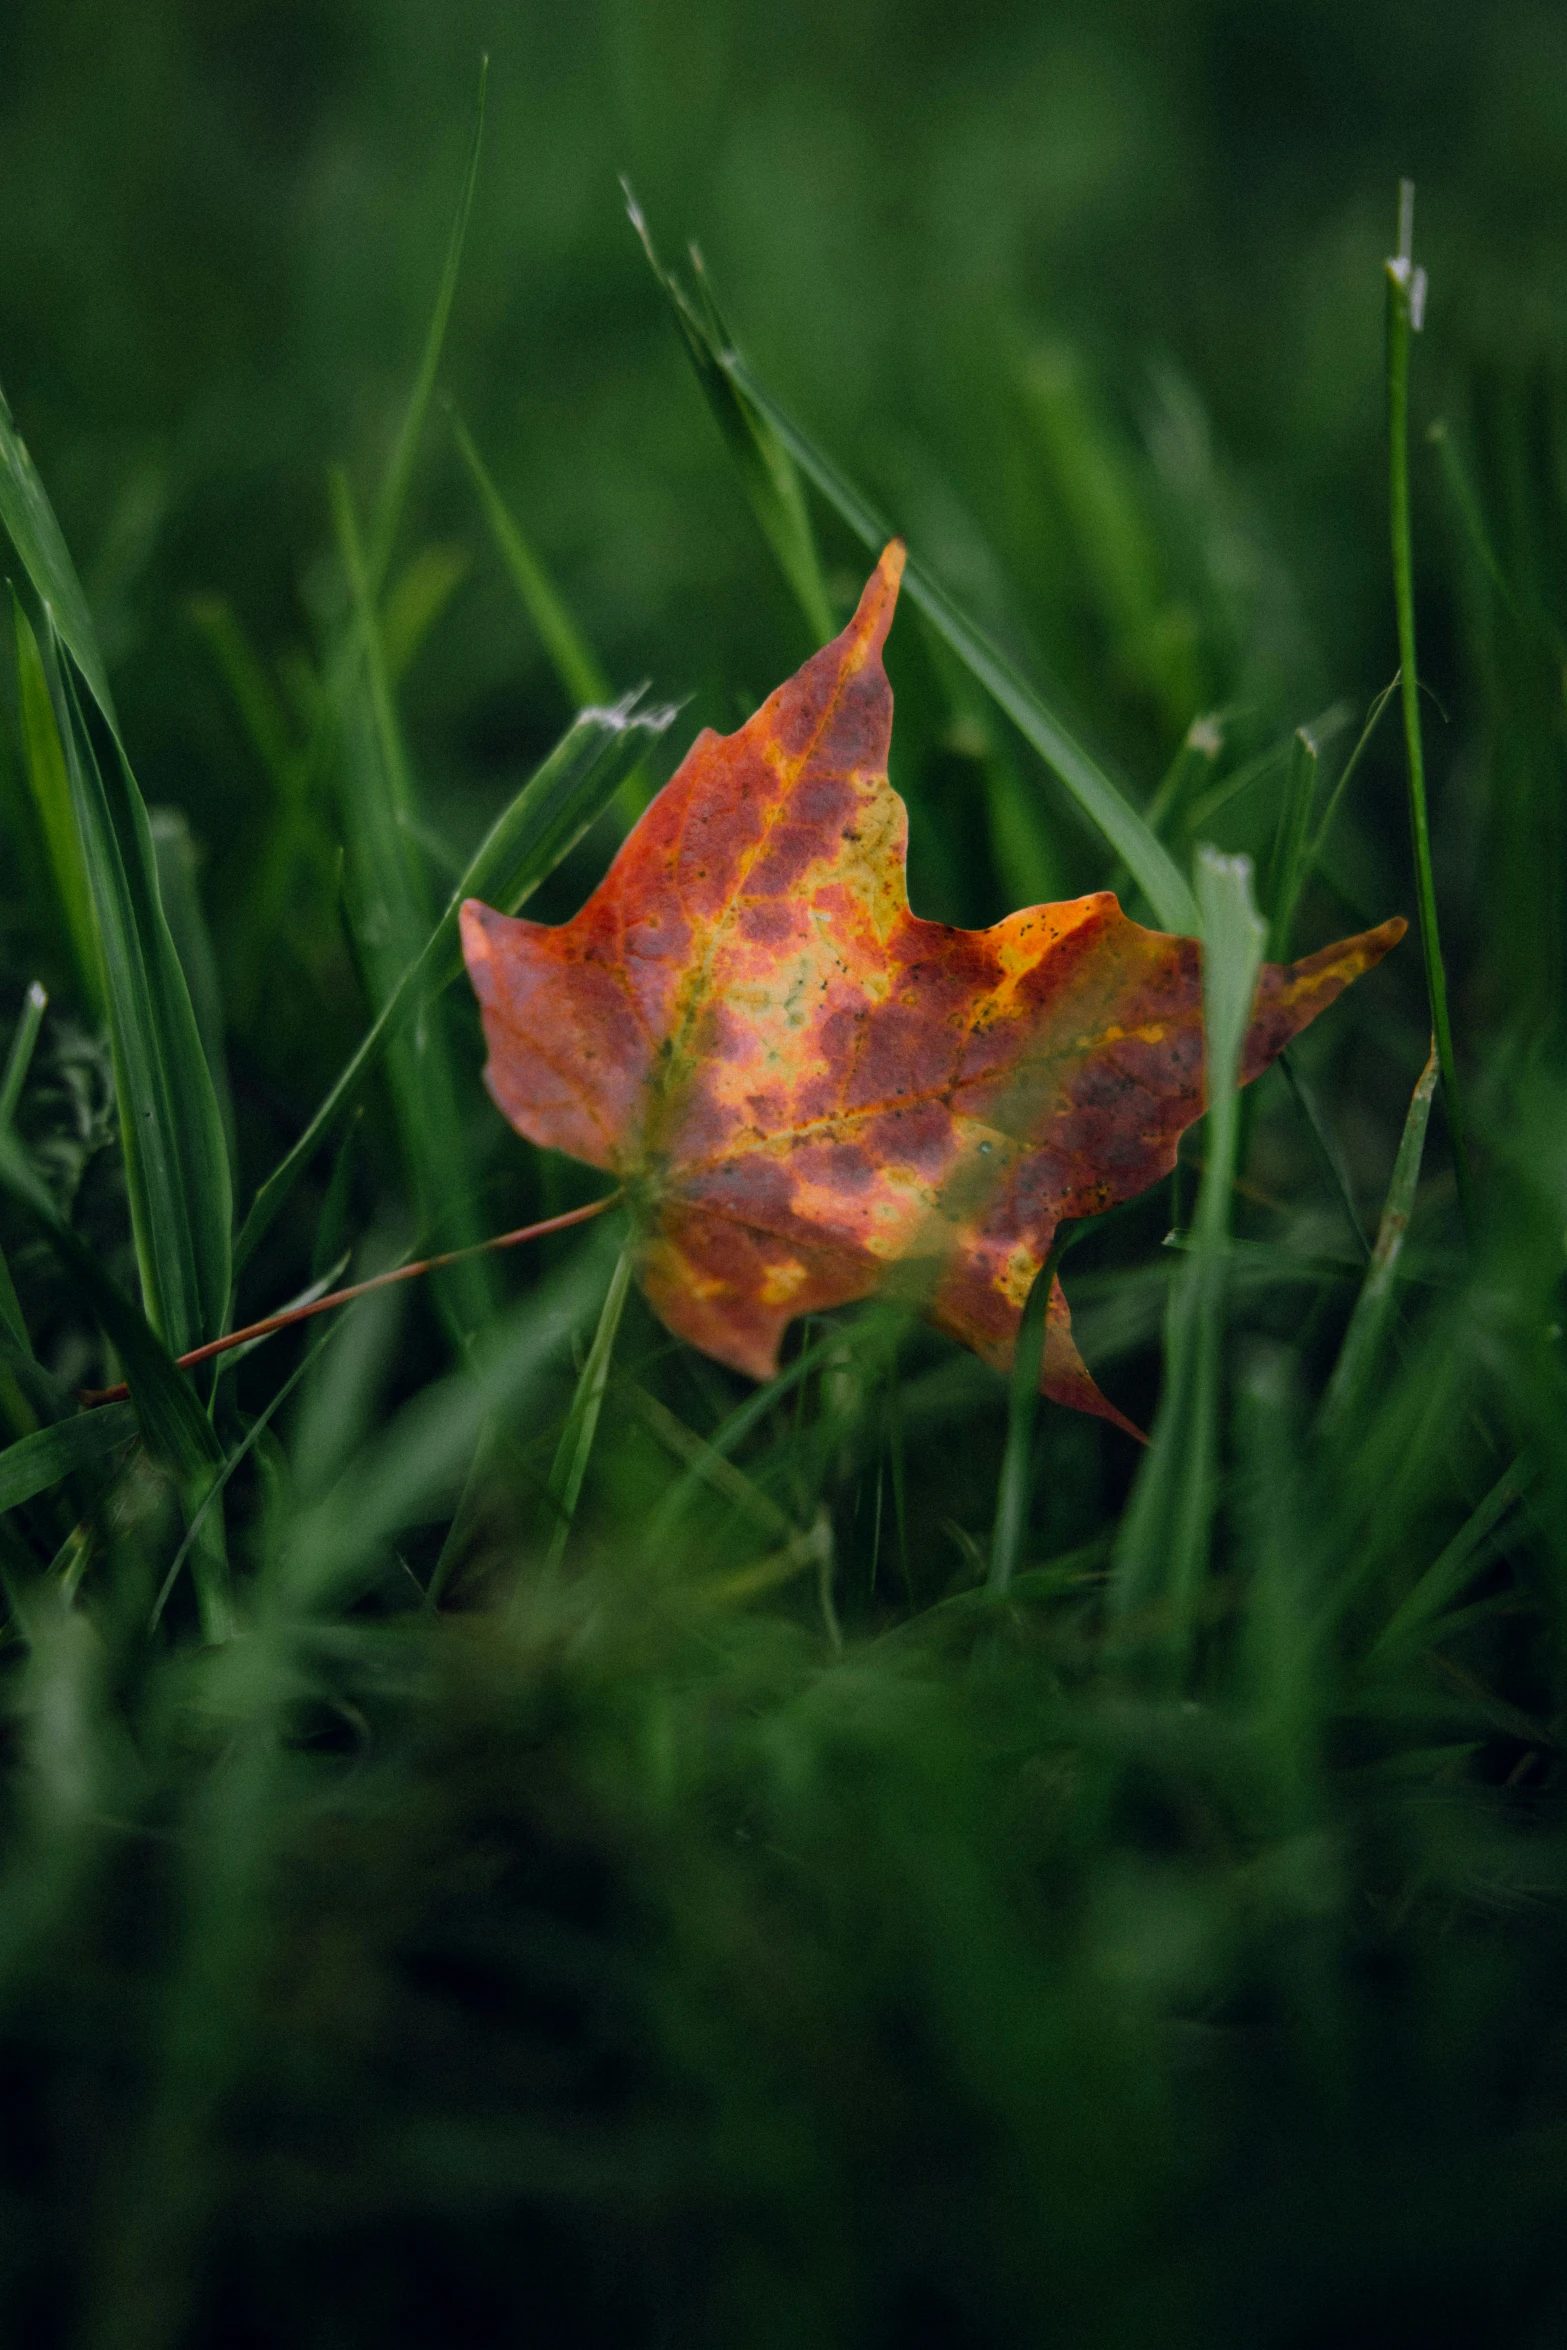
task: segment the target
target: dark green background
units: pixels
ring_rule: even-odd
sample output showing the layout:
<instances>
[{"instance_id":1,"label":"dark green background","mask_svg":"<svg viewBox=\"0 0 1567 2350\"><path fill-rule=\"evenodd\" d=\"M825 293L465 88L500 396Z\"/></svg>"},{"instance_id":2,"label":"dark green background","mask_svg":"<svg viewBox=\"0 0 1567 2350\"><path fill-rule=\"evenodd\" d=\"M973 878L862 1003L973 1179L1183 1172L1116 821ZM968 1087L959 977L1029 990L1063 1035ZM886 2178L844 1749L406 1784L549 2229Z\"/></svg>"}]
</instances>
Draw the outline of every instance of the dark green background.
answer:
<instances>
[{"instance_id":1,"label":"dark green background","mask_svg":"<svg viewBox=\"0 0 1567 2350\"><path fill-rule=\"evenodd\" d=\"M1428 330L1415 347L1415 531L1438 888L1482 1214L1472 1257L1438 1117L1414 1205L1396 1343L1362 1415L1307 1440L1358 1275L1343 1208L1281 1078L1248 1095L1248 1185L1224 1379L1226 1483L1191 1695L1143 1697L1105 1634L1105 1567L1136 1449L1100 1422L1040 1413L1024 1572L1007 1597L982 1591L1007 1415L1002 1382L934 1334L913 1334L885 1392L803 1383L736 1450L801 1524L833 1515L844 1648L810 1578L715 1596L756 1562L721 1493L648 1539L679 1463L613 1390L565 1572L539 1572L540 1497L571 1387L560 1365L490 1466L442 1610L423 1610L454 1496L372 1561L352 1607L203 1651L185 1590L147 1629L174 1513L142 1478L75 1605L12 1638L0 1678L0 2333L91 2350L611 2341L832 2350L1250 2343L1545 2348L1563 2339L1564 1099L1541 1044L1560 1039L1567 962L1562 806L1567 13L1524 5L0 0L0 377L81 563L147 799L189 811L228 1019L243 1205L365 1029L335 843L350 829L351 759L326 760L287 920L257 916L268 842L287 833L210 657L193 599L225 597L285 677L290 647L329 652L341 617L326 473L335 461L368 511L408 397L458 194L481 51L491 54L490 128L443 376L616 684L687 699L671 757L701 719L727 726L802 658L808 643L631 235L616 174L640 193L667 257L701 244L761 377L899 521L1139 798L1216 702L1228 766L1343 696L1352 717L1393 675L1384 446L1383 265L1400 176L1418 180ZM398 561L449 544L466 577L402 686L435 884L568 714L437 415ZM984 732L906 614L890 653L917 908L963 920L1108 875L1109 859L1018 745ZM246 1607L314 1497L352 1493L464 1385L428 1290L405 1320L348 1319L335 1353L234 1484L229 1514ZM0 872L0 1015L31 977L56 989L21 1127L65 1189L88 1166L76 1228L131 1275L105 1063L19 824ZM1378 1212L1428 1033L1413 939L1302 1044L1362 1214ZM1090 1362L1146 1423L1190 1171L1084 1242L1067 1287ZM1357 776L1298 926L1303 948L1412 905L1402 748L1395 719ZM598 1180L525 1150L492 1111L466 990L454 989L454 1098L478 1229L505 1230ZM424 1158L389 1086L371 1096L345 1188L343 1245L412 1240ZM639 1303L615 1362L697 1432L727 1427L749 1389L664 1337ZM1513 1466L1539 1469L1529 1500L1460 1561L1434 1655L1374 1646ZM240 1310L261 1312L329 1263L326 1153L250 1265ZM74 1384L100 1356L45 1252L7 1247L48 1357ZM1455 525L1423 428L1451 420L1498 561L1493 576ZM984 796L1010 751L1041 837L1009 864ZM1216 828L1266 865L1284 769ZM296 1337L246 1359L227 1442L298 1359ZM79 1505L41 1501L21 1559L39 1590ZM535 902L548 918L587 885L608 825ZM866 561L823 519L830 585L841 604ZM0 779L21 807L7 664L0 664ZM495 1278L515 1298L547 1253L516 1250Z\"/></svg>"},{"instance_id":2,"label":"dark green background","mask_svg":"<svg viewBox=\"0 0 1567 2350\"><path fill-rule=\"evenodd\" d=\"M911 439L929 453L1031 592L1069 578L1073 550L1041 538L1017 463L1017 370L1042 340L1084 349L1110 405L1136 424L1151 362L1174 362L1207 409L1236 499L1289 576L1299 694L1372 691L1391 669L1381 505L1380 276L1400 172L1420 181L1420 241L1434 278L1417 411L1472 367L1526 373L1560 351L1567 220L1567 19L1553 7L1358 5L822 5L446 5L14 0L0 17L0 372L88 573L111 639L149 796L182 799L211 832L248 786L205 696L180 599L198 588L227 591L266 645L298 630L298 583L324 533L323 467L340 457L369 485L398 415L438 274L482 48L494 59L488 148L447 370L479 437L614 673L682 693L743 679L759 693L803 648L624 222L615 174L629 172L667 249L700 239L750 355L827 445L886 487ZM428 763L448 771L527 754L554 732L561 702L533 643L481 562L413 688ZM470 507L439 448L422 473L425 523L479 540ZM1104 706L1077 715L1142 773L1157 749Z\"/></svg>"}]
</instances>

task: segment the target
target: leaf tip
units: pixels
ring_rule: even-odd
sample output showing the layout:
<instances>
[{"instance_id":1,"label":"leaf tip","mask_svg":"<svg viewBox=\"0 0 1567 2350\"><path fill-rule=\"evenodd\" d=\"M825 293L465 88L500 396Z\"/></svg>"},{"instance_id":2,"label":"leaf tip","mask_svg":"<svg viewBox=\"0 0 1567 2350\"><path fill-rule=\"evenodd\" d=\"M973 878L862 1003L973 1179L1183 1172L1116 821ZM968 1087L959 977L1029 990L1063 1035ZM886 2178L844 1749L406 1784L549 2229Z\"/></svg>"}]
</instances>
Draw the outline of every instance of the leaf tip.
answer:
<instances>
[{"instance_id":1,"label":"leaf tip","mask_svg":"<svg viewBox=\"0 0 1567 2350\"><path fill-rule=\"evenodd\" d=\"M487 926L490 910L477 898L467 898L462 904L459 915L460 938L465 962L471 976L477 965L489 963L490 945Z\"/></svg>"},{"instance_id":2,"label":"leaf tip","mask_svg":"<svg viewBox=\"0 0 1567 2350\"><path fill-rule=\"evenodd\" d=\"M874 571L867 582L848 632L850 639L868 651L879 651L885 642L894 614L906 562L906 547L902 538L893 538L885 547Z\"/></svg>"}]
</instances>

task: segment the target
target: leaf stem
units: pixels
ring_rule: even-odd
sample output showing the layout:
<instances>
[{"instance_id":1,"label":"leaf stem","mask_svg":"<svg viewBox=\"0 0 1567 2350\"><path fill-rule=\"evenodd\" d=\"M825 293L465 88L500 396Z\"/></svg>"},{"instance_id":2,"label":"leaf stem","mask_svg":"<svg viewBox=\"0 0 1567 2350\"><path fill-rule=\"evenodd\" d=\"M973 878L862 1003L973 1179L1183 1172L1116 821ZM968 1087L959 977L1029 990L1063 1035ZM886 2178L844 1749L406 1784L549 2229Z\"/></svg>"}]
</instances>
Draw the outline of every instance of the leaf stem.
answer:
<instances>
[{"instance_id":1,"label":"leaf stem","mask_svg":"<svg viewBox=\"0 0 1567 2350\"><path fill-rule=\"evenodd\" d=\"M628 1245L617 1260L601 1311L600 1318L557 1449L549 1482L548 1503L555 1516L547 1557L547 1569L552 1572L560 1565L571 1531L609 1379L611 1360L634 1268L634 1249Z\"/></svg>"},{"instance_id":2,"label":"leaf stem","mask_svg":"<svg viewBox=\"0 0 1567 2350\"><path fill-rule=\"evenodd\" d=\"M179 1368L192 1368L234 1348L266 1337L388 1286L414 1279L472 1257L526 1243L590 1221L620 1203L623 1196L619 1189L598 1201L464 1248L449 1251L394 1268L347 1287L253 1323L176 1358ZM123 1384L101 1390L81 1391L78 1400L88 1408L125 1399L130 1390Z\"/></svg>"},{"instance_id":3,"label":"leaf stem","mask_svg":"<svg viewBox=\"0 0 1567 2350\"><path fill-rule=\"evenodd\" d=\"M1416 654L1408 464L1408 383L1411 334L1420 327L1426 277L1412 262L1413 183L1404 180L1400 193L1400 251L1387 262L1387 391L1389 438L1391 548L1400 659L1400 683L1408 768L1410 821L1418 914L1431 1017L1463 1220L1472 1241L1474 1226L1473 1196L1465 1127L1451 1031L1431 858Z\"/></svg>"}]
</instances>

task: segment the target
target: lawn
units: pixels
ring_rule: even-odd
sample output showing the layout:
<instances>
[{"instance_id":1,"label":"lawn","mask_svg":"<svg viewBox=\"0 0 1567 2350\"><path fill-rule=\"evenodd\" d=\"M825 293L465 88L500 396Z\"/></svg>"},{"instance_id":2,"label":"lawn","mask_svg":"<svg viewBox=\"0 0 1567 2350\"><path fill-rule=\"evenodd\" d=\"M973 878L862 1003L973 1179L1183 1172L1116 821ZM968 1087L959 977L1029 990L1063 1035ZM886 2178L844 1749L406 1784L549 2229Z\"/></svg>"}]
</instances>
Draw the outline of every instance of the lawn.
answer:
<instances>
[{"instance_id":1,"label":"lawn","mask_svg":"<svg viewBox=\"0 0 1567 2350\"><path fill-rule=\"evenodd\" d=\"M965 19L885 0L443 8L19 1L0 26L0 818L0 2080L0 2326L9 2342L109 2350L519 2342L693 2345L1554 2344L1567 2328L1567 1650L1567 1066L1567 353L1567 47L1541 11L984 6ZM910 559L885 655L914 914L966 930L1104 890L1139 924L1196 938L1183 1017L1207 1081L1134 1183L1094 1125L1080 1169L1103 1193L1031 1249L998 1345L979 1345L941 1286L1002 1195L950 1178L934 1228L812 1297L751 1376L716 1344L672 1124L766 1019L706 949L707 1026L606 1153L563 1118L502 1117L483 1074L557 1038L484 1031L458 928L463 899L564 926L636 858L701 730L733 735L842 629L894 532ZM1398 916L1406 935L1242 1088L1237 1060L1263 962L1288 963ZM1044 1309L1055 1272L1108 1418L1066 1406ZM1025 1170L1068 1144L1015 1102ZM924 965L899 1000L940 1027Z\"/></svg>"}]
</instances>

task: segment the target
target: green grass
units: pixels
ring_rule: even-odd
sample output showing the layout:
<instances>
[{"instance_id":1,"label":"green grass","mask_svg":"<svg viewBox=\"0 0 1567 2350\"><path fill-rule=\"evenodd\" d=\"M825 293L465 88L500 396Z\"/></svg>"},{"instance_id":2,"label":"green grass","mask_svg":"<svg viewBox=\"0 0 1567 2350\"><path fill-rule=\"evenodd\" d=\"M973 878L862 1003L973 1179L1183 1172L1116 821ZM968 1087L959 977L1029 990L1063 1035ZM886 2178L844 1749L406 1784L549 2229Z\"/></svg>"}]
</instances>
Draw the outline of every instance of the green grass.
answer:
<instances>
[{"instance_id":1,"label":"green grass","mask_svg":"<svg viewBox=\"0 0 1567 2350\"><path fill-rule=\"evenodd\" d=\"M978 443L1062 566L1028 560L961 441L865 431L851 468L810 396L737 353L706 274L674 302L669 392L706 432L702 501L648 577L697 579L715 512L761 620L653 647L660 693L571 720L557 695L636 685L514 500L488 430L448 432L437 396L486 202L476 130L411 394L319 494L286 626L247 626L243 574L179 579L185 630L112 640L6 415L0 509L14 552L16 662L0 673L0 999L14 1024L0 1138L0 1681L6 1704L0 1791L0 2319L10 2340L136 2350L244 2343L1055 2344L1551 2343L1567 2323L1567 1857L1559 1747L1567 1713L1561 841L1563 409L1442 355L1443 439L1407 431L1439 313L1412 346L1405 276L1389 306L1391 515L1361 514L1367 639L1342 679L1262 642L1264 617L1312 599L1237 493L1192 388L1165 376L1139 410L1080 352L988 344ZM310 1291L587 1203L602 1179L522 1145L488 1104L454 929L463 894L562 917L704 717L730 725L844 612L881 528L875 493L915 556L890 655L919 909L982 922L1042 888L1118 887L1144 916L1202 925L1213 1109L1168 1186L1074 1236L1060 1267L1085 1359L1151 1443L1039 1402L929 1330L906 1295L804 1325L761 1390L670 1341L635 1292L619 1214L181 1373L172 1356ZM1405 907L1423 936L1349 993L1251 1093L1232 1080L1264 931L1299 952ZM135 781L175 767L169 664L244 787L171 822ZM1445 719L1424 774L1415 595L1436 611ZM1408 776L1375 729L1400 662ZM599 484L585 480L571 576L589 579ZM83 1414L76 1391L125 1378L132 1401ZM470 636L513 662L504 703ZM1457 1064L1473 1180L1456 1173Z\"/></svg>"}]
</instances>

